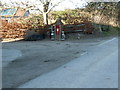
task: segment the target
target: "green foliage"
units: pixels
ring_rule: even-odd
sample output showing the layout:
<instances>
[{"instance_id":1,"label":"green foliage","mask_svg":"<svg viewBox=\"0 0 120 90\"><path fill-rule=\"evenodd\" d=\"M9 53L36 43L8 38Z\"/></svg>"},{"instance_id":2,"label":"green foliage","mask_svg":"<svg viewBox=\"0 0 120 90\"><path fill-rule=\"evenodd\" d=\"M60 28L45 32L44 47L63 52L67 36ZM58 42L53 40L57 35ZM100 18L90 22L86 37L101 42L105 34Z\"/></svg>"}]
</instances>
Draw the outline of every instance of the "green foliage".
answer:
<instances>
[{"instance_id":1,"label":"green foliage","mask_svg":"<svg viewBox=\"0 0 120 90\"><path fill-rule=\"evenodd\" d=\"M95 30L101 31L100 30L100 24L104 24L105 24L104 28L103 25L102 26L103 29L106 29L107 28L107 25L114 27L114 26L119 27L119 25L117 24L119 21L119 14L120 8L118 7L118 3L116 2L91 2L89 3L87 4L89 5L86 5L85 11L90 13L92 17L93 18L91 18L93 23L97 23L98 24L94 25ZM107 29L109 31L112 29L110 28ZM104 32L107 33L109 32Z\"/></svg>"},{"instance_id":2,"label":"green foliage","mask_svg":"<svg viewBox=\"0 0 120 90\"><path fill-rule=\"evenodd\" d=\"M64 11L56 11L52 12L52 14L54 18L54 19L58 17L64 18L69 17L79 17L80 16L80 12L79 11L75 9L76 10L67 9Z\"/></svg>"},{"instance_id":3,"label":"green foliage","mask_svg":"<svg viewBox=\"0 0 120 90\"><path fill-rule=\"evenodd\" d=\"M51 15L52 19L57 20L55 19L61 17L65 24L74 24L81 23L88 20L89 19L85 16L87 15L81 14L81 10L79 9L70 10L72 9L67 9L64 11L57 11L51 12Z\"/></svg>"},{"instance_id":4,"label":"green foliage","mask_svg":"<svg viewBox=\"0 0 120 90\"><path fill-rule=\"evenodd\" d=\"M115 28L111 28L110 30L106 32L104 30L103 35L108 36L117 36L118 34L118 30Z\"/></svg>"},{"instance_id":5,"label":"green foliage","mask_svg":"<svg viewBox=\"0 0 120 90\"><path fill-rule=\"evenodd\" d=\"M118 3L116 2L90 2L89 4L88 2L88 6L87 4L85 10L89 12L89 13L93 13L94 11L94 15L98 14L102 14L109 17L117 17L118 12L117 14L119 8L117 6ZM96 11L96 12L95 13L95 11Z\"/></svg>"},{"instance_id":6,"label":"green foliage","mask_svg":"<svg viewBox=\"0 0 120 90\"><path fill-rule=\"evenodd\" d=\"M31 28L37 28L44 25L42 15L38 15L40 16L34 16L28 19L27 21L30 26L31 24Z\"/></svg>"},{"instance_id":7,"label":"green foliage","mask_svg":"<svg viewBox=\"0 0 120 90\"><path fill-rule=\"evenodd\" d=\"M102 32L104 36L112 36L110 35L114 36L118 35L118 32L120 32L120 28L119 27L115 27L108 25L101 25L102 29L103 32ZM95 31L99 31L99 25L101 24L97 24L93 23L93 24Z\"/></svg>"}]
</instances>

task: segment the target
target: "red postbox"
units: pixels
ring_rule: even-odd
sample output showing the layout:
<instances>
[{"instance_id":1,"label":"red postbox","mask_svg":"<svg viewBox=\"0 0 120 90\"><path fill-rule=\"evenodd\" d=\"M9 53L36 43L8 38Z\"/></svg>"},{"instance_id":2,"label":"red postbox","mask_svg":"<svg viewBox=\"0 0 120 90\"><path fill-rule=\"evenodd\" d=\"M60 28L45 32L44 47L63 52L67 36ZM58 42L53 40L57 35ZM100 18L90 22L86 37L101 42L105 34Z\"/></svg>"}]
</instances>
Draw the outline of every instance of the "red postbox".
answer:
<instances>
[{"instance_id":1,"label":"red postbox","mask_svg":"<svg viewBox=\"0 0 120 90\"><path fill-rule=\"evenodd\" d=\"M56 39L59 40L60 40L61 36L61 25L56 25Z\"/></svg>"},{"instance_id":2,"label":"red postbox","mask_svg":"<svg viewBox=\"0 0 120 90\"><path fill-rule=\"evenodd\" d=\"M60 35L60 30L61 32L60 28L60 25L56 25L56 35Z\"/></svg>"},{"instance_id":3,"label":"red postbox","mask_svg":"<svg viewBox=\"0 0 120 90\"><path fill-rule=\"evenodd\" d=\"M65 35L63 30L62 32L62 28L63 22L62 24L61 18L58 18L55 23L51 28L51 40L65 40Z\"/></svg>"}]
</instances>

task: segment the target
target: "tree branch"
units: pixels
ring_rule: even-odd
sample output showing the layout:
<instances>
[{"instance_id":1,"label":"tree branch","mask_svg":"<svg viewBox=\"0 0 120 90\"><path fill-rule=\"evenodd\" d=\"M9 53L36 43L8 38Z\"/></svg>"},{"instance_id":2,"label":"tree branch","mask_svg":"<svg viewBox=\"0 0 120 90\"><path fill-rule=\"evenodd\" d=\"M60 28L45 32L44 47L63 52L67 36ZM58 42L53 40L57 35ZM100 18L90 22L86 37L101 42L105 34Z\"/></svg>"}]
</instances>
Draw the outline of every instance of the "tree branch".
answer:
<instances>
[{"instance_id":1,"label":"tree branch","mask_svg":"<svg viewBox=\"0 0 120 90\"><path fill-rule=\"evenodd\" d=\"M51 2L51 0L48 0L48 2Z\"/></svg>"},{"instance_id":2,"label":"tree branch","mask_svg":"<svg viewBox=\"0 0 120 90\"><path fill-rule=\"evenodd\" d=\"M42 0L39 0L42 5L44 5L46 3Z\"/></svg>"},{"instance_id":3,"label":"tree branch","mask_svg":"<svg viewBox=\"0 0 120 90\"><path fill-rule=\"evenodd\" d=\"M42 13L44 12L39 9L35 9L38 10Z\"/></svg>"},{"instance_id":4,"label":"tree branch","mask_svg":"<svg viewBox=\"0 0 120 90\"><path fill-rule=\"evenodd\" d=\"M55 4L50 8L48 10L46 13L49 13L53 8L57 6L63 1L65 0L61 0L61 1ZM52 0L50 0L50 1L51 1Z\"/></svg>"}]
</instances>

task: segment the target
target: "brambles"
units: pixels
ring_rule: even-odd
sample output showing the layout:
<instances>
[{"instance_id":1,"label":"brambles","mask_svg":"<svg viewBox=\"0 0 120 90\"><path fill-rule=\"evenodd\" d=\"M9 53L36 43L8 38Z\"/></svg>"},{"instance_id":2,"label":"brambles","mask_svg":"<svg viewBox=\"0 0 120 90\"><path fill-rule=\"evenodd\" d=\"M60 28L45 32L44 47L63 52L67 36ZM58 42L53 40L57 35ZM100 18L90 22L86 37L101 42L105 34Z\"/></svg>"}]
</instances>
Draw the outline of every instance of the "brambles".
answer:
<instances>
[{"instance_id":1,"label":"brambles","mask_svg":"<svg viewBox=\"0 0 120 90\"><path fill-rule=\"evenodd\" d=\"M1 33L2 38L15 38L13 39L18 38L23 38L25 34L26 29L27 31L27 26L24 24L13 22L8 23L6 20L2 20L1 23L2 21L2 26L0 31Z\"/></svg>"}]
</instances>

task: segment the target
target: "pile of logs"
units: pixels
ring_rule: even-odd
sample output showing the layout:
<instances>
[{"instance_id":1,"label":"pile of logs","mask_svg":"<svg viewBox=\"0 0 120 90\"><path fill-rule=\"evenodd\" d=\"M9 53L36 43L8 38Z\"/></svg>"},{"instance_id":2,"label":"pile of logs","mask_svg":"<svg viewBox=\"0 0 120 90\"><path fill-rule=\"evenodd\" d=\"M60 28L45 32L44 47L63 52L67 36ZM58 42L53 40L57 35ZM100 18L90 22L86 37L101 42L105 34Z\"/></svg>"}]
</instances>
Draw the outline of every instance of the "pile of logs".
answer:
<instances>
[{"instance_id":1,"label":"pile of logs","mask_svg":"<svg viewBox=\"0 0 120 90\"><path fill-rule=\"evenodd\" d=\"M12 22L8 23L6 20L2 20L2 26L0 30L0 33L2 37L0 38L11 38L15 39L16 38L24 38L25 33L27 29L27 26L20 23Z\"/></svg>"}]
</instances>

